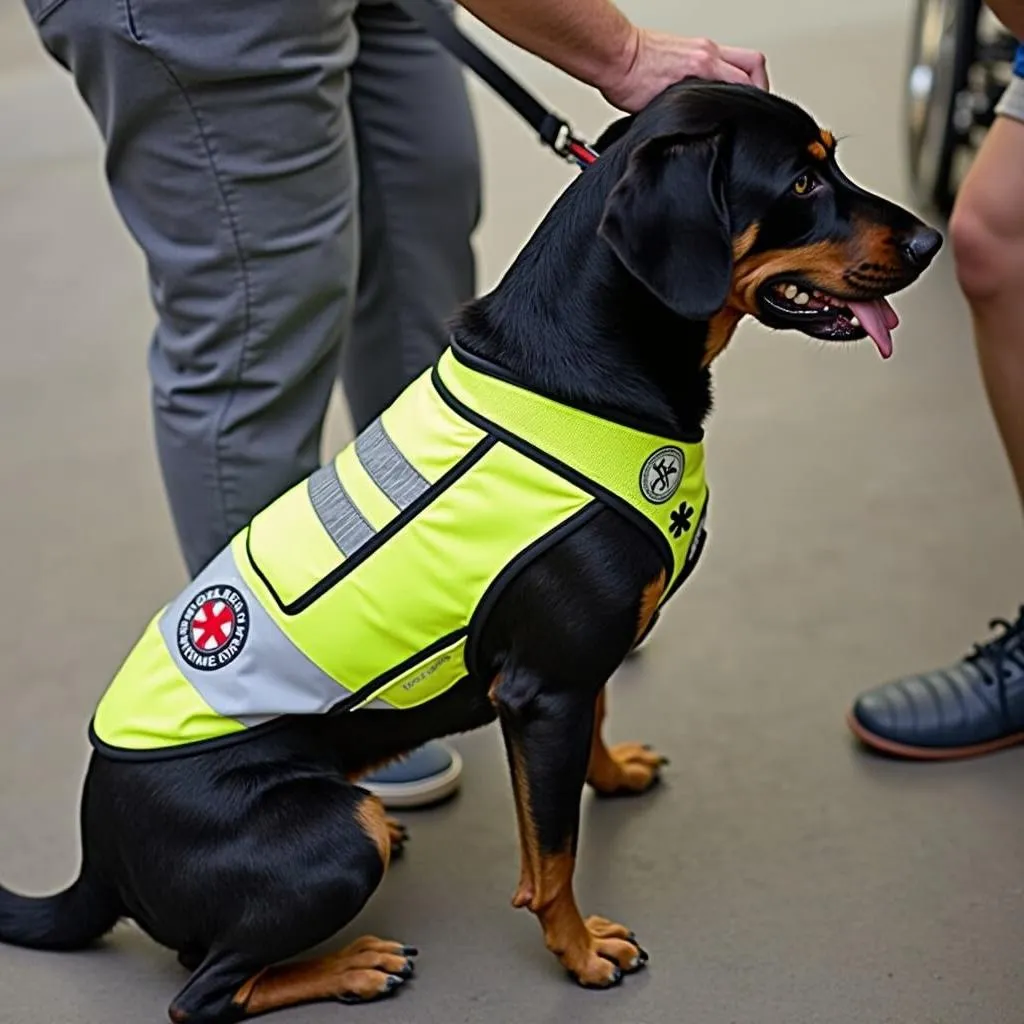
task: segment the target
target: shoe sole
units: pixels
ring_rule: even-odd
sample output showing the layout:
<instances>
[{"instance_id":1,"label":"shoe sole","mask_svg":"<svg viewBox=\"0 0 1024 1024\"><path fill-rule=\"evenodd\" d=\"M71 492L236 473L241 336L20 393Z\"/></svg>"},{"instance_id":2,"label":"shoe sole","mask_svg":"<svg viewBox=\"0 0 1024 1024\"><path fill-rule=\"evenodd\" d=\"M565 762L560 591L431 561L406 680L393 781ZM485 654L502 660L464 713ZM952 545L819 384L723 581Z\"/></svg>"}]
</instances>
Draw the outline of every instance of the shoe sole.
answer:
<instances>
[{"instance_id":1,"label":"shoe sole","mask_svg":"<svg viewBox=\"0 0 1024 1024\"><path fill-rule=\"evenodd\" d=\"M420 809L438 804L453 796L458 790L463 767L462 757L456 750L449 748L452 761L445 771L425 779L401 783L370 783L360 780L359 785L376 795L388 810L411 809Z\"/></svg>"},{"instance_id":2,"label":"shoe sole","mask_svg":"<svg viewBox=\"0 0 1024 1024\"><path fill-rule=\"evenodd\" d=\"M904 744L884 738L870 731L859 722L852 710L847 712L846 721L849 728L859 740L867 746L886 754L911 760L926 761L948 761L982 756L1024 743L1024 732L1015 733L998 739L975 745L943 748L923 747Z\"/></svg>"}]
</instances>

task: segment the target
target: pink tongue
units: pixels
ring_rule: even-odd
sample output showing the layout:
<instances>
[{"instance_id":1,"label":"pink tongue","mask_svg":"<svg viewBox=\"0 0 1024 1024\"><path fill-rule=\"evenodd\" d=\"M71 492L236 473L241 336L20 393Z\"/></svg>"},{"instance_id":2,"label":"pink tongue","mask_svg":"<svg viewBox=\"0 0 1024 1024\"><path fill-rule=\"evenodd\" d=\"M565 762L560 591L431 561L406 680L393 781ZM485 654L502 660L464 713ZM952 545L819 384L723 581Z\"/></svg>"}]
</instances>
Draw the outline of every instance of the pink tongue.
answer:
<instances>
[{"instance_id":1,"label":"pink tongue","mask_svg":"<svg viewBox=\"0 0 1024 1024\"><path fill-rule=\"evenodd\" d=\"M849 308L858 319L866 332L874 341L881 356L886 359L892 355L893 347L891 332L899 323L899 318L892 306L884 299L868 302L848 302Z\"/></svg>"}]
</instances>

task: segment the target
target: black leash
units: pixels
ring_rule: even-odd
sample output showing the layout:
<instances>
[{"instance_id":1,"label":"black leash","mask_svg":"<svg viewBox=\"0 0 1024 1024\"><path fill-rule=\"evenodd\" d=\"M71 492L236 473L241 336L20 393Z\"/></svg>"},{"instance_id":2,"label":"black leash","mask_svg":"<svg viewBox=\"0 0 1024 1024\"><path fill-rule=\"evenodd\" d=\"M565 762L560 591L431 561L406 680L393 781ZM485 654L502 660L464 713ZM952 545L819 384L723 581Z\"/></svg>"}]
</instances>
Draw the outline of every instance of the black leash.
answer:
<instances>
[{"instance_id":1,"label":"black leash","mask_svg":"<svg viewBox=\"0 0 1024 1024\"><path fill-rule=\"evenodd\" d=\"M463 33L456 24L454 18L436 4L435 0L392 0L410 18L418 23L456 58L470 68L521 116L536 131L542 142L552 149L558 156L575 163L582 169L593 163L599 154L588 144L574 135L568 122L547 109L530 93Z\"/></svg>"}]
</instances>

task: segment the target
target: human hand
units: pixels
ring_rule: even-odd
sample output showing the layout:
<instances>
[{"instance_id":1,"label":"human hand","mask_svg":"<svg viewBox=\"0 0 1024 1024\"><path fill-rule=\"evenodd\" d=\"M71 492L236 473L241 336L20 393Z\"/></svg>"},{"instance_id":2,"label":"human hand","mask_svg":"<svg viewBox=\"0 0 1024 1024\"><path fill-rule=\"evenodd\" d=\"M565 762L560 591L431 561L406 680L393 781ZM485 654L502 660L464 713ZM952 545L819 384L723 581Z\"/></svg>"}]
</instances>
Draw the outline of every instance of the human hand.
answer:
<instances>
[{"instance_id":1,"label":"human hand","mask_svg":"<svg viewBox=\"0 0 1024 1024\"><path fill-rule=\"evenodd\" d=\"M753 50L719 45L706 38L686 38L637 28L632 58L624 69L613 74L609 82L600 86L602 94L609 103L628 113L639 111L664 89L688 76L720 81L754 85L764 89L769 89L765 55Z\"/></svg>"}]
</instances>

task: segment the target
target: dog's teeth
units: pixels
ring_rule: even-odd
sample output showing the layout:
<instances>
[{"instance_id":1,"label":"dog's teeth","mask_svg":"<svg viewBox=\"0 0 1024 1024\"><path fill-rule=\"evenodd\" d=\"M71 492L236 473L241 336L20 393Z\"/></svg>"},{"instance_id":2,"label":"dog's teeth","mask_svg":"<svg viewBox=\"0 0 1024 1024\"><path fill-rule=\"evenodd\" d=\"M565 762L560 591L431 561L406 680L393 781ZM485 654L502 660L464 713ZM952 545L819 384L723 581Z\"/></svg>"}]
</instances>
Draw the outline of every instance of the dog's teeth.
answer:
<instances>
[{"instance_id":1,"label":"dog's teeth","mask_svg":"<svg viewBox=\"0 0 1024 1024\"><path fill-rule=\"evenodd\" d=\"M784 291L785 298L792 300L798 293L798 288L794 285L791 284L786 287Z\"/></svg>"},{"instance_id":2,"label":"dog's teeth","mask_svg":"<svg viewBox=\"0 0 1024 1024\"><path fill-rule=\"evenodd\" d=\"M852 316L849 321L851 326L858 327L860 326L860 322L857 316Z\"/></svg>"},{"instance_id":3,"label":"dog's teeth","mask_svg":"<svg viewBox=\"0 0 1024 1024\"><path fill-rule=\"evenodd\" d=\"M793 298L794 303L798 305L804 305L809 302L810 296L805 292L801 292Z\"/></svg>"}]
</instances>

